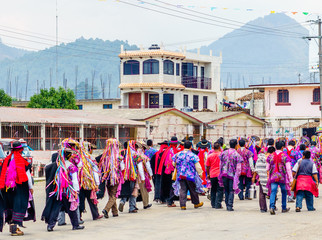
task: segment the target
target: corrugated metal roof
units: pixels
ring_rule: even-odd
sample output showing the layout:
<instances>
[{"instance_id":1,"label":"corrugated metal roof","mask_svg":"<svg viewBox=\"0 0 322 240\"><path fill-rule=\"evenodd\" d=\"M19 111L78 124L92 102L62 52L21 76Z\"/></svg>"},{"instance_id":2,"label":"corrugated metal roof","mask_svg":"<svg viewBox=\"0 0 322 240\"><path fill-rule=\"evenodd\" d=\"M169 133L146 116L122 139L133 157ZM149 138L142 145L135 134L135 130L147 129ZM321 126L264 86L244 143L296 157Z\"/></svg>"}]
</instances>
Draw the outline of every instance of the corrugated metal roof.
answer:
<instances>
[{"instance_id":1,"label":"corrugated metal roof","mask_svg":"<svg viewBox=\"0 0 322 240\"><path fill-rule=\"evenodd\" d=\"M82 123L84 124L107 125L113 125L117 124L124 125L140 126L145 125L140 122L134 121L124 118L121 116L114 117L113 115L109 114L102 114L102 111L92 112L88 112L81 110L54 109L21 108L7 107L0 107L0 121L3 122L30 123L47 123L74 124L78 124Z\"/></svg>"},{"instance_id":2,"label":"corrugated metal roof","mask_svg":"<svg viewBox=\"0 0 322 240\"><path fill-rule=\"evenodd\" d=\"M155 116L169 112L173 112L185 118L186 118L195 123L202 123L202 121L189 114L191 113L186 113L174 108L169 109L157 108L151 108L147 109L110 109L103 112L102 113L107 115L111 115L117 117L119 116L123 118L128 119L142 121L146 120ZM85 110L89 112L95 111L96 112L95 110Z\"/></svg>"},{"instance_id":3,"label":"corrugated metal roof","mask_svg":"<svg viewBox=\"0 0 322 240\"><path fill-rule=\"evenodd\" d=\"M240 113L242 112L190 112L186 114L188 114L200 120L205 123L207 123L224 118L235 115Z\"/></svg>"}]
</instances>

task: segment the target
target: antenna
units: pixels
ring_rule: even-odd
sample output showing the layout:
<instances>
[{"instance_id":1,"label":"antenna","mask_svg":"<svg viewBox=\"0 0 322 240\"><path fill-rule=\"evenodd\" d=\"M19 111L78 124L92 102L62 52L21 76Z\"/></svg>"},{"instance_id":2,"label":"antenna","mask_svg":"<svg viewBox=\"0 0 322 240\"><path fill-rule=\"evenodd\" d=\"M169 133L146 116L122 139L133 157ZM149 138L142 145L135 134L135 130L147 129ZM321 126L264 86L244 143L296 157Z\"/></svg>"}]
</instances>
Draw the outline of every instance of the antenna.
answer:
<instances>
[{"instance_id":1,"label":"antenna","mask_svg":"<svg viewBox=\"0 0 322 240\"><path fill-rule=\"evenodd\" d=\"M56 81L57 89L59 85L58 80L58 0L56 0Z\"/></svg>"},{"instance_id":2,"label":"antenna","mask_svg":"<svg viewBox=\"0 0 322 240\"><path fill-rule=\"evenodd\" d=\"M26 83L25 96L25 100L27 100L28 87L29 77L29 72L27 69L26 79Z\"/></svg>"}]
</instances>

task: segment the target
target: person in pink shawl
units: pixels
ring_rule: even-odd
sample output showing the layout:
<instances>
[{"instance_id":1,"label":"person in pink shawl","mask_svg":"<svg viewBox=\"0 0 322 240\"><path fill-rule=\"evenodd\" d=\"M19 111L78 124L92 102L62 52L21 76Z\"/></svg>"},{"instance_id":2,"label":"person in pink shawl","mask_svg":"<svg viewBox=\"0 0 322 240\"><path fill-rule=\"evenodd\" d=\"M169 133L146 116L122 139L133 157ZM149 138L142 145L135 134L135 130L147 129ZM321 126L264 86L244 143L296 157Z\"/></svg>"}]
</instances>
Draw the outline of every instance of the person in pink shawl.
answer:
<instances>
[{"instance_id":1,"label":"person in pink shawl","mask_svg":"<svg viewBox=\"0 0 322 240\"><path fill-rule=\"evenodd\" d=\"M234 197L234 193L238 194L241 191L238 187L239 181L239 177L241 173L241 165L244 159L240 155L236 150L237 143L237 139L231 139L229 143L230 149L223 151L219 157L220 159L220 173L218 178L220 187L224 187L225 195L225 202L227 211L234 211L233 206Z\"/></svg>"},{"instance_id":2,"label":"person in pink shawl","mask_svg":"<svg viewBox=\"0 0 322 240\"><path fill-rule=\"evenodd\" d=\"M314 197L312 196L318 197L319 192L318 189L318 184L319 184L317 175L318 173L316 166L310 159L311 157L311 151L303 151L303 159L298 161L293 168L293 176L297 178L296 190L294 194L296 197L296 212L300 212L302 208L302 204L303 198L305 198L308 211L314 211L316 210L313 205ZM315 180L313 182L312 176Z\"/></svg>"},{"instance_id":3,"label":"person in pink shawl","mask_svg":"<svg viewBox=\"0 0 322 240\"><path fill-rule=\"evenodd\" d=\"M287 212L291 209L287 207L287 195L291 195L290 188L290 184L293 180L291 168L291 164L290 159L287 154L283 152L283 146L286 144L282 141L278 141L275 143L276 151L267 157L267 165L266 169L268 172L268 181L267 185L268 189L268 195L270 195L270 214L275 215L276 206L275 205L275 200L278 188L280 186L282 194L282 214Z\"/></svg>"}]
</instances>

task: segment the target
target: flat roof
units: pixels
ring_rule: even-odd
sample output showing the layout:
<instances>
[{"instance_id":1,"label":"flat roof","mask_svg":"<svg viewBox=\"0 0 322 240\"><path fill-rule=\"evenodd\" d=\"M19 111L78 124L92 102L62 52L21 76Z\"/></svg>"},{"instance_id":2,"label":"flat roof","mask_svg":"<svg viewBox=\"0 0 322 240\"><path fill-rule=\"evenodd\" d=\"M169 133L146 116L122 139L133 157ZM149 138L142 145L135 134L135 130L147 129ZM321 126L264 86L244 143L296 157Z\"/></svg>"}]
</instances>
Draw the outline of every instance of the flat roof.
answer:
<instances>
[{"instance_id":1,"label":"flat roof","mask_svg":"<svg viewBox=\"0 0 322 240\"><path fill-rule=\"evenodd\" d=\"M286 83L288 84L283 83L281 84L271 84L255 85L249 85L249 88L260 88L258 87L265 88L282 87L282 86L285 87L292 87L303 86L301 87L306 86L318 86L321 84L319 83Z\"/></svg>"}]
</instances>

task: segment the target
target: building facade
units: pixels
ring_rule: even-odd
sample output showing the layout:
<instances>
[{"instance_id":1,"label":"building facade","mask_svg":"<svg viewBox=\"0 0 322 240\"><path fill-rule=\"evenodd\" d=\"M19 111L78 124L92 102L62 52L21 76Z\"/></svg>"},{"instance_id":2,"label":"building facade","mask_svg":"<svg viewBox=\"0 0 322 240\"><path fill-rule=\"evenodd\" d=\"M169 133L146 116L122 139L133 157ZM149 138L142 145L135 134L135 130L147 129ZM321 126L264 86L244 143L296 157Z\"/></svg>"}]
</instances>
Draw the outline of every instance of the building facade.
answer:
<instances>
[{"instance_id":1,"label":"building facade","mask_svg":"<svg viewBox=\"0 0 322 240\"><path fill-rule=\"evenodd\" d=\"M213 56L211 52L209 56L198 53L166 51L155 45L147 50L130 51L126 51L122 48L119 56L121 61L120 66L120 83L119 87L121 92L121 104L120 108L172 108L174 107L178 109L191 108L195 110L208 109L215 111L217 110L217 95L220 91L220 65L222 62L222 56L217 57Z\"/></svg>"},{"instance_id":2,"label":"building facade","mask_svg":"<svg viewBox=\"0 0 322 240\"><path fill-rule=\"evenodd\" d=\"M321 112L320 111L320 85L317 83L297 83L295 84L280 84L258 85L251 85L250 88L256 88L260 87L264 88L264 104L265 108L264 119L271 124L267 128L267 135L284 135L288 133L292 133L296 136L301 136L304 131L309 131L309 136L314 130L312 127L304 128L304 126L312 126L310 122L319 122Z\"/></svg>"}]
</instances>

